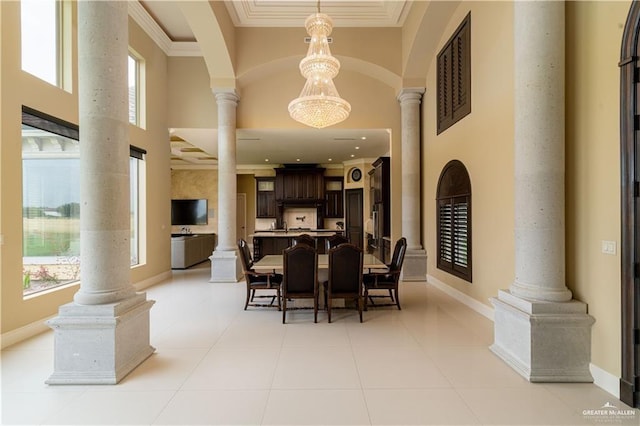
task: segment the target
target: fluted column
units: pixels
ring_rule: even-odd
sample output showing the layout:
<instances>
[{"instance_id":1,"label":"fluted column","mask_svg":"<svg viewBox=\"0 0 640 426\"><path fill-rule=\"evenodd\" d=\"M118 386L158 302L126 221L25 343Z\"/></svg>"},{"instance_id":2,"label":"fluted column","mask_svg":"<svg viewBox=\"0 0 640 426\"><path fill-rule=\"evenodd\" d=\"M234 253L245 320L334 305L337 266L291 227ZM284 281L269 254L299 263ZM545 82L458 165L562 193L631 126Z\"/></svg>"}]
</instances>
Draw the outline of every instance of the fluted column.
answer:
<instances>
[{"instance_id":1,"label":"fluted column","mask_svg":"<svg viewBox=\"0 0 640 426\"><path fill-rule=\"evenodd\" d=\"M561 1L518 1L513 3L514 17L514 87L515 259L515 279L508 290L499 290L498 297L490 299L494 307L494 343L490 349L519 373L532 382L593 382L590 370L591 327L595 320L587 314L586 304L572 299L572 295L565 283L565 231L564 208L565 140L564 119L565 101L564 93L565 67L565 4Z\"/></svg>"},{"instance_id":2,"label":"fluted column","mask_svg":"<svg viewBox=\"0 0 640 426\"><path fill-rule=\"evenodd\" d=\"M211 282L235 282L241 274L241 271L237 256L236 231L236 207L237 188L236 165L236 110L239 98L234 89L214 89L218 110L218 245L210 258L212 262Z\"/></svg>"},{"instance_id":3,"label":"fluted column","mask_svg":"<svg viewBox=\"0 0 640 426\"><path fill-rule=\"evenodd\" d=\"M80 211L81 273L80 288L74 297L74 302L59 307L59 315L46 323L54 330L54 372L46 382L50 384L116 384L156 350L150 345L149 311L154 302L146 300L146 293L136 293L130 281L130 247L128 81L127 65L128 51L128 11L126 2L82 1L78 3L78 88L80 143Z\"/></svg>"},{"instance_id":4,"label":"fluted column","mask_svg":"<svg viewBox=\"0 0 640 426\"><path fill-rule=\"evenodd\" d=\"M401 109L401 115L402 165L401 169L402 187L402 234L407 240L407 249L403 266L402 281L426 281L426 252L421 245L421 218L420 214L421 194L421 183L420 170L421 158L420 137L421 133L420 104L426 88L403 88L397 96Z\"/></svg>"}]
</instances>

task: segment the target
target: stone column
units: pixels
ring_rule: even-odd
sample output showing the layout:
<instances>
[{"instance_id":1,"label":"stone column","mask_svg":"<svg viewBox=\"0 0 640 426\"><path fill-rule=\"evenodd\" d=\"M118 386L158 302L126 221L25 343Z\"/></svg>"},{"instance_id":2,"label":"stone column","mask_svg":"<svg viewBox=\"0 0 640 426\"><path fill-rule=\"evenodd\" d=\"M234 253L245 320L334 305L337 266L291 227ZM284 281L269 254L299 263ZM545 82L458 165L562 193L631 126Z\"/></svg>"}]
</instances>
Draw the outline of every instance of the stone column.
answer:
<instances>
[{"instance_id":1,"label":"stone column","mask_svg":"<svg viewBox=\"0 0 640 426\"><path fill-rule=\"evenodd\" d=\"M154 348L149 345L149 311L154 302L147 301L145 293L136 293L130 282L129 143L127 68L128 46L128 15L126 2L83 1L78 3L78 95L79 99L81 216L80 223L81 285L74 297L74 302L60 307L58 316L47 323L55 332L54 374L46 381L50 384L115 384L154 352Z\"/></svg>"},{"instance_id":2,"label":"stone column","mask_svg":"<svg viewBox=\"0 0 640 426\"><path fill-rule=\"evenodd\" d=\"M211 282L237 282L242 273L237 254L236 235L236 204L237 188L236 165L236 109L239 98L235 90L214 89L218 110L218 244L211 258Z\"/></svg>"},{"instance_id":3,"label":"stone column","mask_svg":"<svg viewBox=\"0 0 640 426\"><path fill-rule=\"evenodd\" d=\"M564 210L565 202L564 185L565 165L564 90L565 68L565 2L526 1L514 3L514 76L515 212L515 279L509 290L501 290L497 298L492 299L495 309L495 340L492 350L521 374L531 381L593 381L589 371L591 326L595 320L586 313L586 304L572 299L571 291L565 286L565 229Z\"/></svg>"},{"instance_id":4,"label":"stone column","mask_svg":"<svg viewBox=\"0 0 640 426\"><path fill-rule=\"evenodd\" d=\"M421 131L420 110L420 102L426 88L404 88L399 93L398 98L401 108L402 162L402 234L407 240L407 250L404 261L402 275L402 281L426 281L426 273L427 255L421 244L421 217L420 213L421 193L421 181L420 170L421 158L420 135Z\"/></svg>"}]
</instances>

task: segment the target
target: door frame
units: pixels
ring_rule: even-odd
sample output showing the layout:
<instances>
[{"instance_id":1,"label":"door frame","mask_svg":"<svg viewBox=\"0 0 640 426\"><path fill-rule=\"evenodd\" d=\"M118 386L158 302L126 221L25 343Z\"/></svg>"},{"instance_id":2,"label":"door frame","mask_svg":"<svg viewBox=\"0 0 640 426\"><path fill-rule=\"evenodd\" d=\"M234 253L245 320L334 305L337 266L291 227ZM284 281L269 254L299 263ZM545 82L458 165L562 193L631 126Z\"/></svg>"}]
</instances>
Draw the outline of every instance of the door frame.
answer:
<instances>
[{"instance_id":1,"label":"door frame","mask_svg":"<svg viewBox=\"0 0 640 426\"><path fill-rule=\"evenodd\" d=\"M640 141L640 124L638 91L640 90L640 33L640 3L633 0L627 19L622 40L620 67L620 138L621 210L621 359L620 399L631 407L640 407L640 269L640 208L640 152L638 148Z\"/></svg>"}]
</instances>

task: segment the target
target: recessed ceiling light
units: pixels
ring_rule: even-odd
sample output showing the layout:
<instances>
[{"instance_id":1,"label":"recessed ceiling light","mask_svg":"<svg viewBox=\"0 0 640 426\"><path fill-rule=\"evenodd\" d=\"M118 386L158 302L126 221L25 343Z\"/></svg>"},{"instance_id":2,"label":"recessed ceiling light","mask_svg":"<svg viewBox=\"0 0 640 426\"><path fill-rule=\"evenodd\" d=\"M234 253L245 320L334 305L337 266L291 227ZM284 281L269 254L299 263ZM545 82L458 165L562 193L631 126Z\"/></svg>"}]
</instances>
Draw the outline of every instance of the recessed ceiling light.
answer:
<instances>
[{"instance_id":1,"label":"recessed ceiling light","mask_svg":"<svg viewBox=\"0 0 640 426\"><path fill-rule=\"evenodd\" d=\"M356 150L360 150L358 149L361 147L357 146L355 148Z\"/></svg>"},{"instance_id":2,"label":"recessed ceiling light","mask_svg":"<svg viewBox=\"0 0 640 426\"><path fill-rule=\"evenodd\" d=\"M360 138L363 140L366 140L367 138L368 137L364 136Z\"/></svg>"},{"instance_id":3,"label":"recessed ceiling light","mask_svg":"<svg viewBox=\"0 0 640 426\"><path fill-rule=\"evenodd\" d=\"M352 159L354 157L356 156L353 154L351 154Z\"/></svg>"},{"instance_id":4,"label":"recessed ceiling light","mask_svg":"<svg viewBox=\"0 0 640 426\"><path fill-rule=\"evenodd\" d=\"M298 158L298 159L295 160L298 162L302 161Z\"/></svg>"},{"instance_id":5,"label":"recessed ceiling light","mask_svg":"<svg viewBox=\"0 0 640 426\"><path fill-rule=\"evenodd\" d=\"M265 162L269 162L269 161L268 157L266 160L265 158Z\"/></svg>"},{"instance_id":6,"label":"recessed ceiling light","mask_svg":"<svg viewBox=\"0 0 640 426\"><path fill-rule=\"evenodd\" d=\"M329 158L328 161L332 161L332 158Z\"/></svg>"}]
</instances>

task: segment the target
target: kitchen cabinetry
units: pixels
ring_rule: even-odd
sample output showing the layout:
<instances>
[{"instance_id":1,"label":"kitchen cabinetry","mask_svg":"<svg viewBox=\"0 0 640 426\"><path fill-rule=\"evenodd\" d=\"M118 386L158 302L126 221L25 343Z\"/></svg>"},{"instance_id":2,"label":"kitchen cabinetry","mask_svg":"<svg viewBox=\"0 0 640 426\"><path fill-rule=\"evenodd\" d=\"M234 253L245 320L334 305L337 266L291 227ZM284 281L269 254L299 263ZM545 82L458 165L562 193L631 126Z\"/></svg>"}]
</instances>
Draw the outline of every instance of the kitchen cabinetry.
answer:
<instances>
[{"instance_id":1,"label":"kitchen cabinetry","mask_svg":"<svg viewBox=\"0 0 640 426\"><path fill-rule=\"evenodd\" d=\"M200 234L198 235L188 235L172 237L171 242L171 265L172 269L184 269L207 260L214 250L216 238L215 234Z\"/></svg>"},{"instance_id":2,"label":"kitchen cabinetry","mask_svg":"<svg viewBox=\"0 0 640 426\"><path fill-rule=\"evenodd\" d=\"M324 168L285 168L276 168L275 192L276 200L281 201L304 202L310 202L324 199Z\"/></svg>"},{"instance_id":3,"label":"kitchen cabinetry","mask_svg":"<svg viewBox=\"0 0 640 426\"><path fill-rule=\"evenodd\" d=\"M275 178L271 177L258 177L256 180L256 218L276 218L276 207L275 184Z\"/></svg>"},{"instance_id":4,"label":"kitchen cabinetry","mask_svg":"<svg viewBox=\"0 0 640 426\"><path fill-rule=\"evenodd\" d=\"M325 218L344 218L344 205L343 182L343 177L325 177Z\"/></svg>"}]
</instances>

